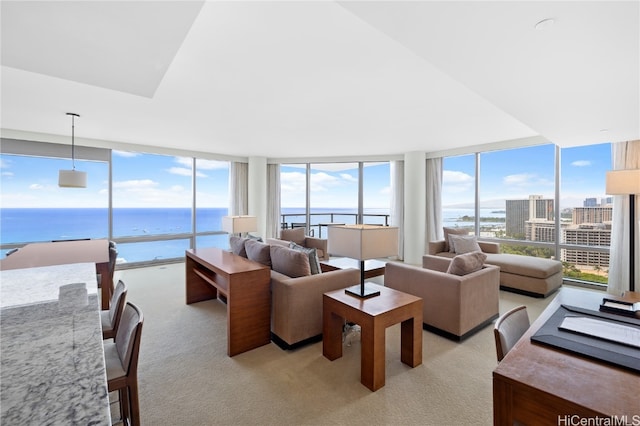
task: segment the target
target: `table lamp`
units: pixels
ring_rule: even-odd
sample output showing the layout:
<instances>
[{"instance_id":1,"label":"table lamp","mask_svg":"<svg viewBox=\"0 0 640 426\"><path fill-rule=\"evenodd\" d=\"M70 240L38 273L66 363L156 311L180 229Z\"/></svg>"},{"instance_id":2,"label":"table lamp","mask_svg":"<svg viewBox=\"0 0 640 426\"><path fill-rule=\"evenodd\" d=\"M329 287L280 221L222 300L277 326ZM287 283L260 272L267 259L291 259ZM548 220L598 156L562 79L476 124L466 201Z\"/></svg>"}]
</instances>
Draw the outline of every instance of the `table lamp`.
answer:
<instances>
[{"instance_id":1,"label":"table lamp","mask_svg":"<svg viewBox=\"0 0 640 426\"><path fill-rule=\"evenodd\" d=\"M635 283L634 285L635 272L635 194L640 193L640 169L632 169L628 170L617 170L606 172L606 193L610 195L629 195L629 209L630 227L629 266L630 276L629 291L635 291Z\"/></svg>"},{"instance_id":2,"label":"table lamp","mask_svg":"<svg viewBox=\"0 0 640 426\"><path fill-rule=\"evenodd\" d=\"M348 288L344 292L356 297L365 298L377 296L381 293L374 288L367 287L364 280L364 268L365 260L384 257L396 256L398 252L398 228L394 227L370 225L342 225L328 227L328 252L333 255L352 258L360 261L360 285Z\"/></svg>"},{"instance_id":3,"label":"table lamp","mask_svg":"<svg viewBox=\"0 0 640 426\"><path fill-rule=\"evenodd\" d=\"M236 216L222 216L222 230L230 234L239 234L251 232L257 230L257 216L241 215Z\"/></svg>"}]
</instances>

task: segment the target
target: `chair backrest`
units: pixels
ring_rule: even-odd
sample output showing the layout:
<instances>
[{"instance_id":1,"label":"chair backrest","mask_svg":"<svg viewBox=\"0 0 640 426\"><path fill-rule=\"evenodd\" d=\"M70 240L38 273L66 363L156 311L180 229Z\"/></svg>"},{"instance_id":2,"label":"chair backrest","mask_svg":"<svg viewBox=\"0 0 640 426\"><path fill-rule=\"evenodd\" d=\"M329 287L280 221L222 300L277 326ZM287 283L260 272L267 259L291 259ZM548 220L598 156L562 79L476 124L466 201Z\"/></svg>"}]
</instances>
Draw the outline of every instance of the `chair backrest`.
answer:
<instances>
[{"instance_id":1,"label":"chair backrest","mask_svg":"<svg viewBox=\"0 0 640 426\"><path fill-rule=\"evenodd\" d=\"M522 305L512 309L499 317L494 326L494 334L496 346L497 358L499 363L508 352L522 336L526 332L530 325L529 319L527 313L526 306Z\"/></svg>"},{"instance_id":2,"label":"chair backrest","mask_svg":"<svg viewBox=\"0 0 640 426\"><path fill-rule=\"evenodd\" d=\"M130 302L127 302L124 309L119 327L116 333L115 342L116 348L123 367L128 376L137 374L138 357L139 353L141 334L143 322L143 315L140 309L135 305Z\"/></svg>"},{"instance_id":3,"label":"chair backrest","mask_svg":"<svg viewBox=\"0 0 640 426\"><path fill-rule=\"evenodd\" d=\"M119 280L116 286L115 290L113 294L110 302L109 313L109 318L111 325L112 330L117 330L124 310L126 298L127 291L128 291L127 287L123 281Z\"/></svg>"}]
</instances>

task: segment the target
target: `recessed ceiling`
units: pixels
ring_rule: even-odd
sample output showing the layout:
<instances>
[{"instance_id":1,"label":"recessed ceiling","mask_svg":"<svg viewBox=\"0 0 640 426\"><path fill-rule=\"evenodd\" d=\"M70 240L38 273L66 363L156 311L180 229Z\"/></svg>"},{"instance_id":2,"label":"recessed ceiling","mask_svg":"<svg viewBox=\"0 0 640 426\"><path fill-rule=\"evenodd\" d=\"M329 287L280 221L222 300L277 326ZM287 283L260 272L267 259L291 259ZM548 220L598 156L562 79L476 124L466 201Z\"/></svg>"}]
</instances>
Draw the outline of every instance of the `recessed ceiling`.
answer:
<instances>
[{"instance_id":1,"label":"recessed ceiling","mask_svg":"<svg viewBox=\"0 0 640 426\"><path fill-rule=\"evenodd\" d=\"M82 115L76 123L76 137L244 156L300 157L402 154L413 151L433 151L539 136L564 146L640 138L639 66L640 34L638 2L432 2L329 2L219 2L215 1L65 2L2 1L2 46L1 129L67 135L67 110ZM537 22L553 17L554 25L542 31L534 29Z\"/></svg>"}]
</instances>

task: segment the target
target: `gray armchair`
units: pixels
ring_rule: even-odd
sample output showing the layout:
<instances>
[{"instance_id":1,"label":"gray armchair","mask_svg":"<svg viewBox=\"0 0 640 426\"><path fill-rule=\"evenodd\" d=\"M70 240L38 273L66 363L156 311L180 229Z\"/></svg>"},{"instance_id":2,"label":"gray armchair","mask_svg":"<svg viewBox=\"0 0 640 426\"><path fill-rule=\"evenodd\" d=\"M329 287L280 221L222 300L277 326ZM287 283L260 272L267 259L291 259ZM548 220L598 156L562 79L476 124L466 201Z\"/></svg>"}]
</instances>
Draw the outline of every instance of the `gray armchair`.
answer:
<instances>
[{"instance_id":1,"label":"gray armchair","mask_svg":"<svg viewBox=\"0 0 640 426\"><path fill-rule=\"evenodd\" d=\"M424 255L422 267L396 262L388 262L385 269L384 282L385 286L423 298L423 328L455 340L462 340L488 324L499 316L499 267L485 264L480 270L461 276L447 273L451 259L437 256Z\"/></svg>"}]
</instances>

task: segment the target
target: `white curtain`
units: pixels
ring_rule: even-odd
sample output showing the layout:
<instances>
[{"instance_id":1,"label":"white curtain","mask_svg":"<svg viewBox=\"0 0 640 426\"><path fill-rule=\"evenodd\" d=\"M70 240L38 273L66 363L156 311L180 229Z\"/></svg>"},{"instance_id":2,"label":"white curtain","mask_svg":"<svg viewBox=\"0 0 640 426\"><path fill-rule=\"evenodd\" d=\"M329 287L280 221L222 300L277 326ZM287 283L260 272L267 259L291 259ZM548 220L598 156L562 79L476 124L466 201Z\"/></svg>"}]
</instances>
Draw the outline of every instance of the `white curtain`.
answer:
<instances>
[{"instance_id":1,"label":"white curtain","mask_svg":"<svg viewBox=\"0 0 640 426\"><path fill-rule=\"evenodd\" d=\"M229 208L229 215L248 215L248 163L231 162L229 176L229 195L230 199Z\"/></svg>"},{"instance_id":2,"label":"white curtain","mask_svg":"<svg viewBox=\"0 0 640 426\"><path fill-rule=\"evenodd\" d=\"M281 213L280 182L280 166L277 164L267 164L267 194L270 194L267 200L266 225L265 238L278 238L281 224L280 211Z\"/></svg>"},{"instance_id":3,"label":"white curtain","mask_svg":"<svg viewBox=\"0 0 640 426\"><path fill-rule=\"evenodd\" d=\"M390 177L391 195L390 218L390 226L397 226L399 230L398 241L399 239L399 248L398 259L403 260L404 258L404 161L399 160L390 162Z\"/></svg>"},{"instance_id":4,"label":"white curtain","mask_svg":"<svg viewBox=\"0 0 640 426\"><path fill-rule=\"evenodd\" d=\"M427 160L426 169L426 200L427 204L426 213L426 218L425 247L428 247L429 242L441 239L443 235L442 226L442 188L443 162L442 158L432 158Z\"/></svg>"},{"instance_id":5,"label":"white curtain","mask_svg":"<svg viewBox=\"0 0 640 426\"><path fill-rule=\"evenodd\" d=\"M610 249L610 256L608 282L608 293L619 295L629 289L629 261L635 262L635 275L636 291L638 291L638 275L639 271L638 258L639 254L638 243L638 234L640 230L639 210L640 204L640 197L636 195L635 200L635 236L634 240L635 254L635 259L630 259L630 232L629 201L629 195L614 195L613 200L613 216ZM616 143L612 144L612 170L640 169L640 140Z\"/></svg>"}]
</instances>

